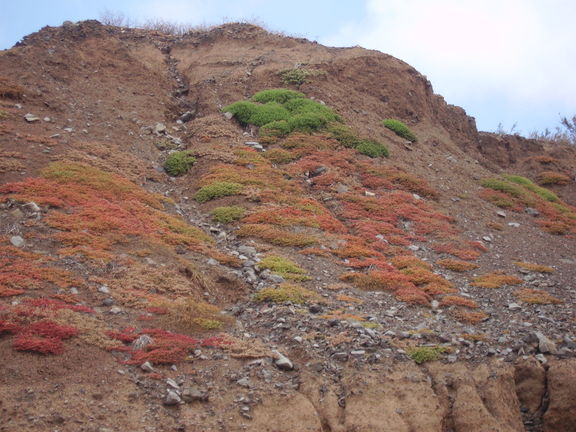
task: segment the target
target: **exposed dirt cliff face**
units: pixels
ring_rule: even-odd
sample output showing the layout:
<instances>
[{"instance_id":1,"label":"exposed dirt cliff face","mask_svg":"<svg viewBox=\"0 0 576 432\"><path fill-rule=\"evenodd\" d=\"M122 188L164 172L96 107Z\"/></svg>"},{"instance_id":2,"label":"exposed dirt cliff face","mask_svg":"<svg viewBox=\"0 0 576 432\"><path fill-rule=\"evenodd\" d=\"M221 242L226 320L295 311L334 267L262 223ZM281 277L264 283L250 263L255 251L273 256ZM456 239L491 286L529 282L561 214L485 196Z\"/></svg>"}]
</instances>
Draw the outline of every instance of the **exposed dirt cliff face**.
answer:
<instances>
[{"instance_id":1,"label":"exposed dirt cliff face","mask_svg":"<svg viewBox=\"0 0 576 432\"><path fill-rule=\"evenodd\" d=\"M329 48L306 40L279 36L252 25L231 24L178 37L148 31L111 27L90 21L41 30L0 55L0 363L0 431L48 430L73 431L376 431L572 431L576 422L575 303L576 245L570 220L576 200L576 150L518 137L478 133L473 119L435 94L429 81L409 65L389 55L360 48ZM258 129L222 115L222 107L266 89L286 87L278 72L301 67L313 71L308 81L293 88L335 110L355 134L385 143L391 158L370 158L342 145L325 131L266 140L258 136ZM505 183L516 195L498 195L480 186L480 179L496 177L505 172L523 175L552 189L549 202L511 183ZM186 175L170 178L161 166L174 150L189 150L197 161ZM196 192L221 181L231 183L236 192L204 202ZM418 135L414 144L381 125L384 118L400 119ZM241 206L245 216L231 222L215 221L212 211L223 206ZM266 269L264 262L282 257L283 272ZM261 300L267 292L284 295ZM489 191L492 202L480 197ZM508 205L504 211L491 202Z\"/></svg>"}]
</instances>

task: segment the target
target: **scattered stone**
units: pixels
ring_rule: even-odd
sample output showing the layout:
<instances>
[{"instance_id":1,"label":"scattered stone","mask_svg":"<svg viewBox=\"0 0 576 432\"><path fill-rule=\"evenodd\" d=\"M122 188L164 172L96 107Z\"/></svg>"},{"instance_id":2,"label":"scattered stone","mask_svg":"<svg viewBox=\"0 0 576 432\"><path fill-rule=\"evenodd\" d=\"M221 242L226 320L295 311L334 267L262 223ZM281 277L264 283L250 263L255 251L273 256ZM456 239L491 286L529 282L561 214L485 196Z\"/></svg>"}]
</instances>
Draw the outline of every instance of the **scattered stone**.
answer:
<instances>
[{"instance_id":1,"label":"scattered stone","mask_svg":"<svg viewBox=\"0 0 576 432\"><path fill-rule=\"evenodd\" d=\"M154 369L152 365L149 361L146 361L146 362L140 365L140 367L143 371L148 372L153 372L154 370Z\"/></svg>"},{"instance_id":2,"label":"scattered stone","mask_svg":"<svg viewBox=\"0 0 576 432\"><path fill-rule=\"evenodd\" d=\"M112 298L107 298L102 301L102 306L104 306L109 307L114 305L114 299Z\"/></svg>"},{"instance_id":3,"label":"scattered stone","mask_svg":"<svg viewBox=\"0 0 576 432\"><path fill-rule=\"evenodd\" d=\"M285 356L281 354L277 351L273 351L273 353L276 357L277 358L273 361L277 368L281 370L288 371L293 370L294 366L292 362Z\"/></svg>"},{"instance_id":4,"label":"scattered stone","mask_svg":"<svg viewBox=\"0 0 576 432\"><path fill-rule=\"evenodd\" d=\"M337 193L346 193L349 191L349 187L341 183L337 183L335 187Z\"/></svg>"},{"instance_id":5,"label":"scattered stone","mask_svg":"<svg viewBox=\"0 0 576 432\"><path fill-rule=\"evenodd\" d=\"M365 355L366 351L362 350L355 350L350 352L350 355L358 357Z\"/></svg>"},{"instance_id":6,"label":"scattered stone","mask_svg":"<svg viewBox=\"0 0 576 432\"><path fill-rule=\"evenodd\" d=\"M483 240L490 243L491 242L494 240L490 237L488 236L483 236L482 239Z\"/></svg>"},{"instance_id":7,"label":"scattered stone","mask_svg":"<svg viewBox=\"0 0 576 432\"><path fill-rule=\"evenodd\" d=\"M516 228L520 227L520 224L515 222L512 222L508 223L508 225L514 228Z\"/></svg>"},{"instance_id":8,"label":"scattered stone","mask_svg":"<svg viewBox=\"0 0 576 432\"><path fill-rule=\"evenodd\" d=\"M172 391L168 391L168 392L164 400L164 405L167 406L174 406L179 404L183 401L182 400L178 394L176 392Z\"/></svg>"},{"instance_id":9,"label":"scattered stone","mask_svg":"<svg viewBox=\"0 0 576 432\"><path fill-rule=\"evenodd\" d=\"M31 202L26 203L23 207L25 207L29 209L29 210L33 212L38 213L42 210L41 209L36 203L31 201Z\"/></svg>"},{"instance_id":10,"label":"scattered stone","mask_svg":"<svg viewBox=\"0 0 576 432\"><path fill-rule=\"evenodd\" d=\"M334 360L342 362L346 362L348 359L348 353L344 352L337 352L333 354L332 357Z\"/></svg>"},{"instance_id":11,"label":"scattered stone","mask_svg":"<svg viewBox=\"0 0 576 432\"><path fill-rule=\"evenodd\" d=\"M157 123L154 128L155 133L158 135L165 134L167 130L167 126L162 123Z\"/></svg>"},{"instance_id":12,"label":"scattered stone","mask_svg":"<svg viewBox=\"0 0 576 432\"><path fill-rule=\"evenodd\" d=\"M440 304L437 300L432 300L431 305L432 309L438 309L438 308Z\"/></svg>"},{"instance_id":13,"label":"scattered stone","mask_svg":"<svg viewBox=\"0 0 576 432\"><path fill-rule=\"evenodd\" d=\"M232 119L234 115L230 112L226 112L225 111L224 116L227 120L231 120Z\"/></svg>"},{"instance_id":14,"label":"scattered stone","mask_svg":"<svg viewBox=\"0 0 576 432\"><path fill-rule=\"evenodd\" d=\"M249 246L245 246L243 245L238 247L238 251L240 254L249 255L255 255L257 252L256 248Z\"/></svg>"},{"instance_id":15,"label":"scattered stone","mask_svg":"<svg viewBox=\"0 0 576 432\"><path fill-rule=\"evenodd\" d=\"M272 273L268 275L268 279L272 282L277 283L282 283L286 280L281 276Z\"/></svg>"},{"instance_id":16,"label":"scattered stone","mask_svg":"<svg viewBox=\"0 0 576 432\"><path fill-rule=\"evenodd\" d=\"M28 122L30 123L40 121L40 118L34 114L28 113L24 115L24 119Z\"/></svg>"},{"instance_id":17,"label":"scattered stone","mask_svg":"<svg viewBox=\"0 0 576 432\"><path fill-rule=\"evenodd\" d=\"M44 116L43 121L48 122L52 121L51 120L51 118L49 117L45 117Z\"/></svg>"},{"instance_id":18,"label":"scattered stone","mask_svg":"<svg viewBox=\"0 0 576 432\"><path fill-rule=\"evenodd\" d=\"M253 385L248 377L244 377L236 381L236 384L242 387L249 388Z\"/></svg>"},{"instance_id":19,"label":"scattered stone","mask_svg":"<svg viewBox=\"0 0 576 432\"><path fill-rule=\"evenodd\" d=\"M547 363L547 361L546 357L542 354L538 354L534 356L540 363L545 364Z\"/></svg>"},{"instance_id":20,"label":"scattered stone","mask_svg":"<svg viewBox=\"0 0 576 432\"><path fill-rule=\"evenodd\" d=\"M503 211L498 211L496 212L497 216L504 218L506 218L507 214Z\"/></svg>"},{"instance_id":21,"label":"scattered stone","mask_svg":"<svg viewBox=\"0 0 576 432\"><path fill-rule=\"evenodd\" d=\"M166 384L174 389L179 390L179 386L177 382L170 378L169 377L166 381Z\"/></svg>"},{"instance_id":22,"label":"scattered stone","mask_svg":"<svg viewBox=\"0 0 576 432\"><path fill-rule=\"evenodd\" d=\"M190 111L186 111L188 112L183 113L179 118L180 121L184 123L188 122L194 118L194 113Z\"/></svg>"},{"instance_id":23,"label":"scattered stone","mask_svg":"<svg viewBox=\"0 0 576 432\"><path fill-rule=\"evenodd\" d=\"M122 309L121 308L117 306L113 306L110 310L110 313L114 314L118 314L122 313Z\"/></svg>"},{"instance_id":24,"label":"scattered stone","mask_svg":"<svg viewBox=\"0 0 576 432\"><path fill-rule=\"evenodd\" d=\"M213 266L220 264L218 262L218 261L212 258L210 258L209 260L208 258L207 264Z\"/></svg>"},{"instance_id":25,"label":"scattered stone","mask_svg":"<svg viewBox=\"0 0 576 432\"><path fill-rule=\"evenodd\" d=\"M536 217L540 216L540 212L534 208L528 207L523 211L529 215L535 217Z\"/></svg>"},{"instance_id":26,"label":"scattered stone","mask_svg":"<svg viewBox=\"0 0 576 432\"><path fill-rule=\"evenodd\" d=\"M136 339L132 342L132 347L136 350L141 350L145 348L147 346L153 343L153 338L146 334L142 334L144 335L141 335Z\"/></svg>"},{"instance_id":27,"label":"scattered stone","mask_svg":"<svg viewBox=\"0 0 576 432\"><path fill-rule=\"evenodd\" d=\"M16 247L20 248L24 246L25 244L25 243L24 239L20 236L12 236L10 239L11 244Z\"/></svg>"},{"instance_id":28,"label":"scattered stone","mask_svg":"<svg viewBox=\"0 0 576 432\"><path fill-rule=\"evenodd\" d=\"M521 310L522 308L519 304L515 303L511 303L507 305L510 310L516 311L514 310Z\"/></svg>"},{"instance_id":29,"label":"scattered stone","mask_svg":"<svg viewBox=\"0 0 576 432\"><path fill-rule=\"evenodd\" d=\"M376 193L365 190L367 191L364 192L365 196L369 197L373 197L376 196Z\"/></svg>"},{"instance_id":30,"label":"scattered stone","mask_svg":"<svg viewBox=\"0 0 576 432\"><path fill-rule=\"evenodd\" d=\"M182 391L182 398L185 402L189 403L196 402L207 402L209 397L207 391L196 386L185 387Z\"/></svg>"},{"instance_id":31,"label":"scattered stone","mask_svg":"<svg viewBox=\"0 0 576 432\"><path fill-rule=\"evenodd\" d=\"M109 294L110 292L110 290L108 286L107 285L103 285L99 287L98 290L100 293Z\"/></svg>"},{"instance_id":32,"label":"scattered stone","mask_svg":"<svg viewBox=\"0 0 576 432\"><path fill-rule=\"evenodd\" d=\"M321 313L323 309L322 308L320 305L311 305L309 308L309 312L314 314Z\"/></svg>"},{"instance_id":33,"label":"scattered stone","mask_svg":"<svg viewBox=\"0 0 576 432\"><path fill-rule=\"evenodd\" d=\"M71 133L73 132L73 128L68 127L63 129L65 132Z\"/></svg>"},{"instance_id":34,"label":"scattered stone","mask_svg":"<svg viewBox=\"0 0 576 432\"><path fill-rule=\"evenodd\" d=\"M416 245L409 245L408 248L409 250L414 251L419 251L420 249L420 247Z\"/></svg>"},{"instance_id":35,"label":"scattered stone","mask_svg":"<svg viewBox=\"0 0 576 432\"><path fill-rule=\"evenodd\" d=\"M555 343L544 335L543 333L539 332L535 332L534 334L538 340L538 348L540 352L545 354L547 353L556 354L558 351Z\"/></svg>"}]
</instances>

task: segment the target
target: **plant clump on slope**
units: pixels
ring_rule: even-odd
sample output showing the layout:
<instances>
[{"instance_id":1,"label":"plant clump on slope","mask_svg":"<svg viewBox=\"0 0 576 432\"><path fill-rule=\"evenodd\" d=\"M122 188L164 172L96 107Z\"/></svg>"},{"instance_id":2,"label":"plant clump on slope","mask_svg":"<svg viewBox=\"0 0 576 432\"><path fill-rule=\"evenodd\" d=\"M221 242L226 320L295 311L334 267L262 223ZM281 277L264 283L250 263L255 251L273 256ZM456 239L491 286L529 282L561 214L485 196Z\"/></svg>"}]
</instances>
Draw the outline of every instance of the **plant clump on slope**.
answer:
<instances>
[{"instance_id":1,"label":"plant clump on slope","mask_svg":"<svg viewBox=\"0 0 576 432\"><path fill-rule=\"evenodd\" d=\"M188 171L196 161L196 158L192 156L191 152L187 151L178 151L170 154L164 164L164 168L167 173L172 176L180 176L187 173Z\"/></svg>"},{"instance_id":2,"label":"plant clump on slope","mask_svg":"<svg viewBox=\"0 0 576 432\"><path fill-rule=\"evenodd\" d=\"M417 138L415 134L402 122L398 120L394 119L383 119L383 125L387 128L393 131L395 134L412 142L416 142Z\"/></svg>"},{"instance_id":3,"label":"plant clump on slope","mask_svg":"<svg viewBox=\"0 0 576 432\"><path fill-rule=\"evenodd\" d=\"M480 183L485 189L480 192L481 197L497 206L515 211L521 211L526 210L538 218L536 223L545 231L557 235L576 235L576 208L564 202L553 192L535 184L530 180L522 176L505 174L500 177L483 179Z\"/></svg>"}]
</instances>

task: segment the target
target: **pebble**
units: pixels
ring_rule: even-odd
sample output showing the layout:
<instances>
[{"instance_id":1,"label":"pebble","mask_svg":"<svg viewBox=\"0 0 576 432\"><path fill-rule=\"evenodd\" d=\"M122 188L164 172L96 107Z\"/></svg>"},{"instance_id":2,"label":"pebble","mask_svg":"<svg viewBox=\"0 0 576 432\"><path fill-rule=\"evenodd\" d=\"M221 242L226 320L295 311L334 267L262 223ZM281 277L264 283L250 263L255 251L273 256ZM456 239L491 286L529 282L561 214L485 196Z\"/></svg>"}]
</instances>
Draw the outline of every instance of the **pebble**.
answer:
<instances>
[{"instance_id":1,"label":"pebble","mask_svg":"<svg viewBox=\"0 0 576 432\"><path fill-rule=\"evenodd\" d=\"M534 208L528 207L523 211L529 215L535 217L536 217L540 216L540 212Z\"/></svg>"},{"instance_id":2,"label":"pebble","mask_svg":"<svg viewBox=\"0 0 576 432\"><path fill-rule=\"evenodd\" d=\"M224 116L227 120L231 120L233 118L233 114L230 112L226 112L225 111Z\"/></svg>"},{"instance_id":3,"label":"pebble","mask_svg":"<svg viewBox=\"0 0 576 432\"><path fill-rule=\"evenodd\" d=\"M516 228L520 227L520 224L515 222L509 222L508 225L512 227Z\"/></svg>"},{"instance_id":4,"label":"pebble","mask_svg":"<svg viewBox=\"0 0 576 432\"><path fill-rule=\"evenodd\" d=\"M496 212L497 216L504 218L506 218L507 215L506 214L504 211L498 211Z\"/></svg>"},{"instance_id":5,"label":"pebble","mask_svg":"<svg viewBox=\"0 0 576 432\"><path fill-rule=\"evenodd\" d=\"M207 391L196 386L185 387L182 391L182 398L185 402L189 403L198 401L200 402L204 402L208 401L209 396Z\"/></svg>"},{"instance_id":6,"label":"pebble","mask_svg":"<svg viewBox=\"0 0 576 432\"><path fill-rule=\"evenodd\" d=\"M154 342L152 338L148 335L146 334L142 334L144 335L141 335L136 339L132 342L132 347L136 350L141 350Z\"/></svg>"},{"instance_id":7,"label":"pebble","mask_svg":"<svg viewBox=\"0 0 576 432\"><path fill-rule=\"evenodd\" d=\"M355 350L350 352L350 355L355 356L361 356L365 355L366 351L362 350Z\"/></svg>"},{"instance_id":8,"label":"pebble","mask_svg":"<svg viewBox=\"0 0 576 432\"><path fill-rule=\"evenodd\" d=\"M167 129L166 125L163 125L165 124L159 122L159 123L156 124L154 128L155 133L159 135L161 134L165 134Z\"/></svg>"},{"instance_id":9,"label":"pebble","mask_svg":"<svg viewBox=\"0 0 576 432\"><path fill-rule=\"evenodd\" d=\"M164 400L164 405L167 406L172 406L180 404L182 400L178 394L176 392L172 391L168 391L168 392Z\"/></svg>"},{"instance_id":10,"label":"pebble","mask_svg":"<svg viewBox=\"0 0 576 432\"><path fill-rule=\"evenodd\" d=\"M20 236L12 236L10 239L11 244L16 247L20 248L24 246L25 244L25 243L24 239Z\"/></svg>"},{"instance_id":11,"label":"pebble","mask_svg":"<svg viewBox=\"0 0 576 432\"><path fill-rule=\"evenodd\" d=\"M110 310L110 313L114 314L118 314L122 313L122 309L121 308L117 306L113 306Z\"/></svg>"},{"instance_id":12,"label":"pebble","mask_svg":"<svg viewBox=\"0 0 576 432\"><path fill-rule=\"evenodd\" d=\"M140 367L143 371L148 372L153 372L154 370L154 369L152 365L149 361L146 361L146 362L140 365Z\"/></svg>"},{"instance_id":13,"label":"pebble","mask_svg":"<svg viewBox=\"0 0 576 432\"><path fill-rule=\"evenodd\" d=\"M107 285L103 285L99 287L98 290L100 293L109 294L110 292L110 290L108 286Z\"/></svg>"},{"instance_id":14,"label":"pebble","mask_svg":"<svg viewBox=\"0 0 576 432\"><path fill-rule=\"evenodd\" d=\"M487 242L491 242L494 240L491 237L487 236L483 236L482 239L483 240Z\"/></svg>"},{"instance_id":15,"label":"pebble","mask_svg":"<svg viewBox=\"0 0 576 432\"><path fill-rule=\"evenodd\" d=\"M276 356L276 360L275 358L274 363L280 370L288 371L292 370L294 367L293 363L285 356L281 354L277 351L273 351L273 352Z\"/></svg>"},{"instance_id":16,"label":"pebble","mask_svg":"<svg viewBox=\"0 0 576 432\"><path fill-rule=\"evenodd\" d=\"M28 122L30 123L40 121L40 118L34 114L28 113L24 115L24 119Z\"/></svg>"},{"instance_id":17,"label":"pebble","mask_svg":"<svg viewBox=\"0 0 576 432\"><path fill-rule=\"evenodd\" d=\"M521 310L522 308L519 304L515 303L509 303L508 306L509 309L512 310Z\"/></svg>"},{"instance_id":18,"label":"pebble","mask_svg":"<svg viewBox=\"0 0 576 432\"><path fill-rule=\"evenodd\" d=\"M255 255L257 252L256 248L250 246L246 246L242 245L243 246L239 246L237 250L238 250L239 254L248 255Z\"/></svg>"},{"instance_id":19,"label":"pebble","mask_svg":"<svg viewBox=\"0 0 576 432\"><path fill-rule=\"evenodd\" d=\"M333 359L341 362L346 362L348 359L348 353L344 352L337 352L332 355L332 357Z\"/></svg>"},{"instance_id":20,"label":"pebble","mask_svg":"<svg viewBox=\"0 0 576 432\"><path fill-rule=\"evenodd\" d=\"M236 384L242 387L249 388L253 385L248 377L244 377L236 381Z\"/></svg>"}]
</instances>

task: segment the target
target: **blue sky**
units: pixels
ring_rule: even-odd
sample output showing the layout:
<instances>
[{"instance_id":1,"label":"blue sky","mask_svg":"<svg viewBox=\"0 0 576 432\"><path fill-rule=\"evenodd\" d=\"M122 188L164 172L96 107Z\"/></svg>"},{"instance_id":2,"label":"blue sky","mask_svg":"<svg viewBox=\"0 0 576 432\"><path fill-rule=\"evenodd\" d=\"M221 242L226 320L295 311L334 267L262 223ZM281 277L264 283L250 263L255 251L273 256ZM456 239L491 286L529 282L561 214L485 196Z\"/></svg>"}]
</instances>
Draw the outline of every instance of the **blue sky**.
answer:
<instances>
[{"instance_id":1,"label":"blue sky","mask_svg":"<svg viewBox=\"0 0 576 432\"><path fill-rule=\"evenodd\" d=\"M318 0L279 2L268 0L115 0L93 1L75 0L30 0L23 2L0 0L2 12L0 16L0 49L7 49L23 37L46 25L55 26L67 20L99 19L105 11L122 13L136 23L158 18L185 24L218 24L232 20L247 20L259 22L269 29L307 38L332 46L348 46L359 45L391 54L409 63L430 79L436 92L444 96L448 103L461 106L474 117L480 130L495 130L500 122L507 131L517 122L517 129L525 133L557 126L560 115L576 115L576 2L569 0L353 0L346 1Z\"/></svg>"}]
</instances>

